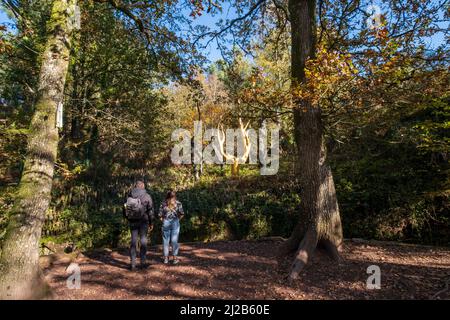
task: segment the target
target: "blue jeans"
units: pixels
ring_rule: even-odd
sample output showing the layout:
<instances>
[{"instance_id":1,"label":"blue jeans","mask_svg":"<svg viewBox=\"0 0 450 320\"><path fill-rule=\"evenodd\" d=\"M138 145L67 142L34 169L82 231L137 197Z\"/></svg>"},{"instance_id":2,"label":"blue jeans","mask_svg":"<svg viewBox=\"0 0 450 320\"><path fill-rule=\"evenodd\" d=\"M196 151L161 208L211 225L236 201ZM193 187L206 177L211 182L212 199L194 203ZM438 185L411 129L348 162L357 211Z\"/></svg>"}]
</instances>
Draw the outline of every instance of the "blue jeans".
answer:
<instances>
[{"instance_id":1,"label":"blue jeans","mask_svg":"<svg viewBox=\"0 0 450 320\"><path fill-rule=\"evenodd\" d=\"M169 247L170 241L172 244L173 256L178 256L179 247L178 240L180 231L180 227L179 218L168 220L164 219L162 228L163 242L163 249L164 257L169 257Z\"/></svg>"}]
</instances>

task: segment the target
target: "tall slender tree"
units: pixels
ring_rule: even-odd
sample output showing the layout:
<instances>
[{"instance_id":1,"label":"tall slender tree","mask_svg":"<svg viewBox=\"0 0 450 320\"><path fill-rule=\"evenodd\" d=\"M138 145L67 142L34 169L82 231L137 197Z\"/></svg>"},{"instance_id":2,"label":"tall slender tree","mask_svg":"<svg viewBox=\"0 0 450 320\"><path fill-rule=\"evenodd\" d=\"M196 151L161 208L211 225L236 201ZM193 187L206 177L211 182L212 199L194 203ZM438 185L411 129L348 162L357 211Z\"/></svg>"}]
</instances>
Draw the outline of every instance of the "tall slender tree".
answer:
<instances>
[{"instance_id":1,"label":"tall slender tree","mask_svg":"<svg viewBox=\"0 0 450 320\"><path fill-rule=\"evenodd\" d=\"M337 199L332 173L330 167L326 161L326 148L321 108L319 104L301 93L310 80L306 75L307 62L314 59L316 55L317 31L317 25L316 0L289 0L283 1L271 0L256 0L247 2L236 1L234 5L242 14L238 17L225 23L220 31L211 31L204 33L199 37L210 36L218 39L231 33L241 41L241 48L251 47L247 36L253 29L263 33L274 26L280 29L279 37L286 29L286 23L290 22L291 54L290 60L291 74L291 86L293 105L294 134L298 151L298 165L300 169L301 204L300 209L300 218L290 237L280 248L280 254L284 255L297 250L296 257L289 275L290 280L296 279L318 245L324 246L334 259L338 259L343 235ZM265 23L266 16L271 19L271 23ZM262 19L256 19L259 13Z\"/></svg>"},{"instance_id":2,"label":"tall slender tree","mask_svg":"<svg viewBox=\"0 0 450 320\"><path fill-rule=\"evenodd\" d=\"M284 252L292 251L297 249L296 257L290 273L289 278L294 279L298 277L299 273L307 263L319 243L323 244L334 258L339 259L338 251L342 241L342 229L338 205L332 173L330 168L326 161L326 151L320 106L314 104L309 99L296 95L297 87L308 80L305 73L306 60L315 58L316 42L316 0L289 0L289 9L291 25L291 66L292 86L294 101L294 115L295 137L298 146L301 190L301 219L288 240L283 246Z\"/></svg>"},{"instance_id":3,"label":"tall slender tree","mask_svg":"<svg viewBox=\"0 0 450 320\"><path fill-rule=\"evenodd\" d=\"M58 129L56 125L56 116L58 105L63 102L63 94L69 63L71 36L73 31L76 0L54 0L50 18L47 25L48 35L46 46L41 59L41 66L38 87L38 96L30 126L30 132L28 138L28 147L22 175L18 189L14 206L10 214L7 230L2 246L0 261L0 298L17 299L39 298L47 293L46 286L41 276L39 266L39 243L42 227L51 197L51 190L58 144Z\"/></svg>"},{"instance_id":4,"label":"tall slender tree","mask_svg":"<svg viewBox=\"0 0 450 320\"><path fill-rule=\"evenodd\" d=\"M27 142L27 152L22 174L14 205L9 215L7 230L3 239L0 257L0 298L16 299L39 298L46 294L47 290L39 269L39 243L46 212L49 206L59 139L56 118L58 105L63 102L64 89L69 66L73 29L77 5L77 0L53 0L51 14L47 23L46 44L40 59L41 64L37 96ZM111 7L130 30L145 46L148 51L164 68L167 75L178 77L189 71L189 65L183 61L200 59L193 45L179 37L174 30L179 29L179 24L186 23L186 19L173 8L179 1L168 4L165 0L153 1L93 0L96 4ZM15 12L17 5L9 0L6 4ZM199 4L192 4L191 8L195 11ZM169 28L165 26L166 21L171 21Z\"/></svg>"}]
</instances>

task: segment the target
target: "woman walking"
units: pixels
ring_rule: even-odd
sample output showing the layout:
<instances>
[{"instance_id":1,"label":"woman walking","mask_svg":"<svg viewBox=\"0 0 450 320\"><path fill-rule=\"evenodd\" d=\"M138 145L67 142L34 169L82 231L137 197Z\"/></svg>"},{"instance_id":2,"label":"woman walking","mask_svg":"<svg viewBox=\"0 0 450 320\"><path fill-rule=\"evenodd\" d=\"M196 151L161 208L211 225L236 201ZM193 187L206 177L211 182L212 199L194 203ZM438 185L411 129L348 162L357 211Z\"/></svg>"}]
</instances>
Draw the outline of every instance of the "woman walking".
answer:
<instances>
[{"instance_id":1,"label":"woman walking","mask_svg":"<svg viewBox=\"0 0 450 320\"><path fill-rule=\"evenodd\" d=\"M179 262L178 258L179 246L178 241L180 230L180 219L182 219L184 212L181 203L176 199L176 195L175 191L171 190L167 193L165 201L161 204L159 212L159 216L163 223L162 228L163 244L164 264L169 264L169 245L171 242L172 246L173 264L177 264Z\"/></svg>"}]
</instances>

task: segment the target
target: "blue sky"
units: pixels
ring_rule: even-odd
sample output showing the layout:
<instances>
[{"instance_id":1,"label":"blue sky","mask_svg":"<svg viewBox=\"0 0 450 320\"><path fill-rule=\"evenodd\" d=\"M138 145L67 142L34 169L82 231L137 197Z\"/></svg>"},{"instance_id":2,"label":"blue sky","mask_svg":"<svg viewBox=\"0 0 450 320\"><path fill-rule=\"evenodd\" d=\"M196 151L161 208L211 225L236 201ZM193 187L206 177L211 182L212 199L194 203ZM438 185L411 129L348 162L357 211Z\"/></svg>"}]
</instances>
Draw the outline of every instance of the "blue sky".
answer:
<instances>
[{"instance_id":1,"label":"blue sky","mask_svg":"<svg viewBox=\"0 0 450 320\"><path fill-rule=\"evenodd\" d=\"M221 19L232 19L236 17L235 11L229 9L229 7L226 2L221 5L223 5L223 9L222 13L217 15L214 17L208 14L205 14L201 16L196 18L195 23L201 25L207 25L214 29L216 23ZM209 59L211 61L215 61L221 58L220 52L216 46L216 44L213 40L205 50L205 54ZM442 44L445 40L443 34L436 34L427 41L432 47L436 47ZM0 24L12 22L0 6ZM449 22L439 25L444 28L449 28Z\"/></svg>"},{"instance_id":2,"label":"blue sky","mask_svg":"<svg viewBox=\"0 0 450 320\"><path fill-rule=\"evenodd\" d=\"M212 29L215 27L217 22L221 19L225 20L229 19L233 19L237 17L234 10L230 9L229 3L222 3L222 12L214 16L214 17L209 14L204 14L199 17L195 17L194 24L199 25L204 25L208 26ZM219 49L218 49L215 41L212 41L209 45L205 50L205 54L209 59L211 61L215 61L221 59L221 54ZM208 39L205 39L204 43L205 45Z\"/></svg>"},{"instance_id":3,"label":"blue sky","mask_svg":"<svg viewBox=\"0 0 450 320\"><path fill-rule=\"evenodd\" d=\"M0 8L0 23L5 23L3 22L9 21L9 20L5 12Z\"/></svg>"},{"instance_id":4,"label":"blue sky","mask_svg":"<svg viewBox=\"0 0 450 320\"><path fill-rule=\"evenodd\" d=\"M199 25L206 25L214 27L217 22L221 19L232 19L236 17L234 13L227 9L228 7L227 5L223 5L223 13L214 17L208 14L205 14L195 19L195 23ZM210 61L214 61L218 60L222 58L220 51L217 47L215 42L211 42L209 46L205 50L205 54ZM4 11L0 5L0 24L9 23L11 24L13 22ZM189 12L186 13L189 14Z\"/></svg>"}]
</instances>

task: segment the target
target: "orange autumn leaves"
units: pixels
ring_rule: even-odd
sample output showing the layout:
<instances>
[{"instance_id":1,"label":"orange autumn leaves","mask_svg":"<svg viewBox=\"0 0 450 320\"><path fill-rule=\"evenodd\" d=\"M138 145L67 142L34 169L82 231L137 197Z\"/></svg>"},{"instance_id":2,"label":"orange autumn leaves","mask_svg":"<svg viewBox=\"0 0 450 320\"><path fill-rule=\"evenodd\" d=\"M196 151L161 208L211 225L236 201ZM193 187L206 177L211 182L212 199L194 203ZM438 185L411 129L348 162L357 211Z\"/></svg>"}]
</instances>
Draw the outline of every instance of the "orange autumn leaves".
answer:
<instances>
[{"instance_id":1,"label":"orange autumn leaves","mask_svg":"<svg viewBox=\"0 0 450 320\"><path fill-rule=\"evenodd\" d=\"M307 61L305 70L306 82L293 89L293 93L296 97L309 100L315 105L321 104L321 102L331 95L336 95L343 91L352 81L357 73L357 70L353 64L351 55L347 53L341 53L337 51L328 51L323 47L319 47L316 53L316 57Z\"/></svg>"},{"instance_id":2,"label":"orange autumn leaves","mask_svg":"<svg viewBox=\"0 0 450 320\"><path fill-rule=\"evenodd\" d=\"M13 49L12 48L11 44L5 39L5 35L7 31L7 30L6 26L2 25L0 25L0 54L6 53Z\"/></svg>"},{"instance_id":3,"label":"orange autumn leaves","mask_svg":"<svg viewBox=\"0 0 450 320\"><path fill-rule=\"evenodd\" d=\"M321 105L331 96L335 96L339 94L343 94L353 82L358 71L353 64L351 55L342 53L335 51L328 51L323 47L319 47L315 58L307 61L305 70L306 82L291 86L292 81L289 77L289 68L285 66L267 62L262 64L260 60L258 65L253 67L251 74L247 79L247 83L244 88L240 93L239 100L244 103L253 105L280 110L287 107L292 107L294 100L309 100L315 105Z\"/></svg>"}]
</instances>

